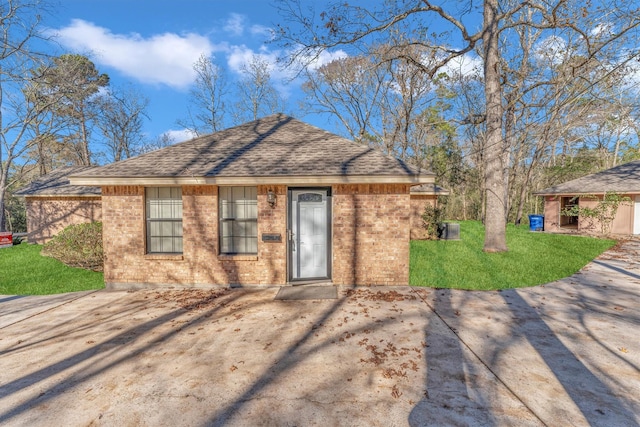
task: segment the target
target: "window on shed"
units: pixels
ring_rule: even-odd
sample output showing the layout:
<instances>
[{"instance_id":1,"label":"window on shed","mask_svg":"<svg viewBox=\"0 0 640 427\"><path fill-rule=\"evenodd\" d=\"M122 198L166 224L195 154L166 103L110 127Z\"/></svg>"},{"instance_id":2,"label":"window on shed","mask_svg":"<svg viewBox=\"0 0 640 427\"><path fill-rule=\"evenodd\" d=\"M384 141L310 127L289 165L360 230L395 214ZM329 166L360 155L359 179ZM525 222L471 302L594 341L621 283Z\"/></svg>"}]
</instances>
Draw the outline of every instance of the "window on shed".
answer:
<instances>
[{"instance_id":1,"label":"window on shed","mask_svg":"<svg viewBox=\"0 0 640 427\"><path fill-rule=\"evenodd\" d=\"M220 227L219 225L220 241L220 254L257 254L257 187L220 187L219 190Z\"/></svg>"},{"instance_id":2,"label":"window on shed","mask_svg":"<svg viewBox=\"0 0 640 427\"><path fill-rule=\"evenodd\" d=\"M183 253L182 201L181 188L177 187L159 187L157 188L146 188L146 215L147 253Z\"/></svg>"}]
</instances>

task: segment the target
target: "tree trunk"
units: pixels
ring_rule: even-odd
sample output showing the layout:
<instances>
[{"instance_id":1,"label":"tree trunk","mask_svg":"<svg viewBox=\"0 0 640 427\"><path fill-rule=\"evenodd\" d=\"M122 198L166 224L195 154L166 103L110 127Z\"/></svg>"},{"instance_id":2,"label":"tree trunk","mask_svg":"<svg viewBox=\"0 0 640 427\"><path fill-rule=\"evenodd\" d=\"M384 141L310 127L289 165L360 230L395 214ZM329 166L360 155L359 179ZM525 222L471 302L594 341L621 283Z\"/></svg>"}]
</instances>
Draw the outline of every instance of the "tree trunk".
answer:
<instances>
[{"instance_id":1,"label":"tree trunk","mask_svg":"<svg viewBox=\"0 0 640 427\"><path fill-rule=\"evenodd\" d=\"M524 181L523 182L520 190L518 206L515 222L516 225L520 225L523 217L524 206L526 199L528 187L529 183L531 179L531 172L534 166L532 164L530 168L529 168Z\"/></svg>"},{"instance_id":2,"label":"tree trunk","mask_svg":"<svg viewBox=\"0 0 640 427\"><path fill-rule=\"evenodd\" d=\"M37 161L39 169L39 176L43 176L43 175L47 174L45 154L44 153L44 148L43 146L44 142L38 130L38 126L36 126L36 135L35 139L37 142L37 147L38 157Z\"/></svg>"},{"instance_id":3,"label":"tree trunk","mask_svg":"<svg viewBox=\"0 0 640 427\"><path fill-rule=\"evenodd\" d=\"M81 142L82 146L81 148L82 166L91 166L91 157L89 149L88 133L86 125L86 117L84 109L82 109L81 114L82 115L81 122L81 136L82 140Z\"/></svg>"},{"instance_id":4,"label":"tree trunk","mask_svg":"<svg viewBox=\"0 0 640 427\"><path fill-rule=\"evenodd\" d=\"M8 177L8 171L5 169L0 177L0 232L6 231L5 207L6 191L6 185Z\"/></svg>"},{"instance_id":5,"label":"tree trunk","mask_svg":"<svg viewBox=\"0 0 640 427\"><path fill-rule=\"evenodd\" d=\"M466 196L466 190L465 188L462 192L462 196L463 214L463 220L467 220L467 215Z\"/></svg>"},{"instance_id":6,"label":"tree trunk","mask_svg":"<svg viewBox=\"0 0 640 427\"><path fill-rule=\"evenodd\" d=\"M505 220L508 221L511 207L511 194L515 192L516 179L511 179L511 169L509 166L511 148L516 146L515 139L515 128L516 122L514 97L513 93L505 95L507 106L505 113L505 132L504 145L502 157L503 177L505 190L504 195L505 204L504 209ZM513 173L517 172L518 156L513 163ZM520 151L521 147L517 149Z\"/></svg>"},{"instance_id":7,"label":"tree trunk","mask_svg":"<svg viewBox=\"0 0 640 427\"><path fill-rule=\"evenodd\" d=\"M505 192L503 169L503 157L502 118L503 109L501 101L501 85L499 69L499 58L498 42L499 32L497 16L498 8L498 0L484 0L484 28L485 32L483 38L486 115L486 142L484 147L486 203L484 251L489 252L503 252L508 250L506 243L506 231L505 204L504 196Z\"/></svg>"}]
</instances>

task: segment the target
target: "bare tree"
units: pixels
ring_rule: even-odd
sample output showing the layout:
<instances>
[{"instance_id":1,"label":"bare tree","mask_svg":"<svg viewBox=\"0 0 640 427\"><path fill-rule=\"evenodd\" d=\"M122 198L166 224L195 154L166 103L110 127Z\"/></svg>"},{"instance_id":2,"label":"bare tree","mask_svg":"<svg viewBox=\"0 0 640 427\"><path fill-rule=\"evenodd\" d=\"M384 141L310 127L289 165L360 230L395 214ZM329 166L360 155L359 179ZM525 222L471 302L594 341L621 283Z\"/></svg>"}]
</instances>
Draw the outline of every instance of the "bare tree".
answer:
<instances>
[{"instance_id":1,"label":"bare tree","mask_svg":"<svg viewBox=\"0 0 640 427\"><path fill-rule=\"evenodd\" d=\"M172 145L178 142L168 133L164 133L160 135L154 140L149 142L143 143L139 149L139 152L136 154L142 154L164 148Z\"/></svg>"},{"instance_id":2,"label":"bare tree","mask_svg":"<svg viewBox=\"0 0 640 427\"><path fill-rule=\"evenodd\" d=\"M194 85L190 92L188 111L188 117L177 122L181 126L198 135L220 131L224 126L225 105L224 98L228 94L226 77L223 68L212 62L211 58L207 57L203 55L194 63L193 68L196 74Z\"/></svg>"},{"instance_id":3,"label":"bare tree","mask_svg":"<svg viewBox=\"0 0 640 427\"><path fill-rule=\"evenodd\" d=\"M251 60L241 68L243 76L238 83L237 88L237 101L234 107L234 115L236 123L241 123L247 121L255 120L262 116L268 115L279 112L284 112L285 108L285 102L273 85L271 65L265 60L257 55L253 55Z\"/></svg>"},{"instance_id":4,"label":"bare tree","mask_svg":"<svg viewBox=\"0 0 640 427\"><path fill-rule=\"evenodd\" d=\"M100 113L96 118L97 125L103 135L105 144L109 151L108 156L109 160L119 161L133 156L140 150L143 143L144 137L142 130L144 119L148 117L146 111L149 100L132 87L126 88L112 88L99 98Z\"/></svg>"},{"instance_id":5,"label":"bare tree","mask_svg":"<svg viewBox=\"0 0 640 427\"><path fill-rule=\"evenodd\" d=\"M510 155L509 144L504 137L504 116L501 38L507 39L510 32L515 28L528 26L544 30L549 34L576 35L575 40L585 61L619 50L620 44L640 25L638 5L627 2L608 2L604 5L578 4L567 0L518 2L499 2L495 0L484 0L480 9L473 3L452 2L440 4L428 0L399 2L385 2L381 5L364 7L342 3L330 5L315 19L314 9L301 7L299 0L280 0L280 10L285 20L295 22L295 29L281 25L278 29L279 40L286 48L294 50L290 63L297 63L305 59L309 62L317 57L323 50L348 45L359 51L366 51L376 44L376 37L392 34L407 34L400 42L407 46L419 46L429 51L437 52L435 61L427 63L402 55L399 50L398 57L406 58L423 71L428 78L434 78L444 65L477 49L483 61L484 105L484 144L482 148L482 159L484 164L485 220L486 228L484 250L488 252L501 252L507 250L505 229L507 220L508 166ZM482 27L473 33L466 24L472 14L482 18ZM607 25L614 21L614 31L598 31L597 25ZM436 33L429 28L435 24L443 30ZM630 50L637 49L637 43L626 44ZM635 57L636 53L630 53L624 60ZM524 19L510 19L518 14ZM529 9L531 14L520 14Z\"/></svg>"},{"instance_id":6,"label":"bare tree","mask_svg":"<svg viewBox=\"0 0 640 427\"><path fill-rule=\"evenodd\" d=\"M0 7L0 29L2 42L0 46L0 231L5 231L5 200L7 189L12 183L10 173L17 159L35 144L31 130L31 125L45 106L31 103L23 89L32 77L31 70L37 67L40 56L31 49L31 43L38 39L44 39L41 29L41 17L47 10L47 5L37 0L4 0Z\"/></svg>"},{"instance_id":7,"label":"bare tree","mask_svg":"<svg viewBox=\"0 0 640 427\"><path fill-rule=\"evenodd\" d=\"M105 74L100 74L93 62L83 55L71 54L64 54L53 59L52 64L43 67L37 72L42 75L39 86L41 90L40 97L46 99L56 99L56 103L50 103L51 112L65 120L68 120L70 131L64 136L75 147L78 155L78 164L89 166L92 162L90 150L90 139L91 126L97 114L97 92L109 85L109 77Z\"/></svg>"},{"instance_id":8,"label":"bare tree","mask_svg":"<svg viewBox=\"0 0 640 427\"><path fill-rule=\"evenodd\" d=\"M427 63L436 61L435 52L423 49L418 46L403 46L392 39L376 49L382 66L387 70L389 90L383 92L380 102L380 113L384 145L393 148L386 151L404 160L412 159L417 164L421 164L431 147L439 145L442 127L446 122L442 114L446 106L447 93L439 83L439 78L431 79L423 72L421 67L414 66L416 62Z\"/></svg>"},{"instance_id":9,"label":"bare tree","mask_svg":"<svg viewBox=\"0 0 640 427\"><path fill-rule=\"evenodd\" d=\"M382 135L375 126L374 117L379 116L380 99L384 91L388 90L386 71L369 58L362 56L336 59L314 70L309 69L305 71L306 82L302 85L313 112L327 113L336 117L352 139L359 142L374 143L382 140Z\"/></svg>"}]
</instances>

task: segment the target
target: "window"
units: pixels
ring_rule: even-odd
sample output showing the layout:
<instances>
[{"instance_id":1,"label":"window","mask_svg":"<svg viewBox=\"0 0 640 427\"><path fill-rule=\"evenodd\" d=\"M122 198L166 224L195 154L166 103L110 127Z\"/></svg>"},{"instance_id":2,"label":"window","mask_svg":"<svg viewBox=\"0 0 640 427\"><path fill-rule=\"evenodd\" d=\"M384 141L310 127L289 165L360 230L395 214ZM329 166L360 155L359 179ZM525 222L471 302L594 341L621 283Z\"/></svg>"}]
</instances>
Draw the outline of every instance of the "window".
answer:
<instances>
[{"instance_id":1,"label":"window","mask_svg":"<svg viewBox=\"0 0 640 427\"><path fill-rule=\"evenodd\" d=\"M146 188L146 211L147 253L183 253L182 207L182 201L181 188L177 187L162 187L158 188Z\"/></svg>"},{"instance_id":2,"label":"window","mask_svg":"<svg viewBox=\"0 0 640 427\"><path fill-rule=\"evenodd\" d=\"M257 187L220 187L219 191L220 207L220 254L257 254Z\"/></svg>"}]
</instances>

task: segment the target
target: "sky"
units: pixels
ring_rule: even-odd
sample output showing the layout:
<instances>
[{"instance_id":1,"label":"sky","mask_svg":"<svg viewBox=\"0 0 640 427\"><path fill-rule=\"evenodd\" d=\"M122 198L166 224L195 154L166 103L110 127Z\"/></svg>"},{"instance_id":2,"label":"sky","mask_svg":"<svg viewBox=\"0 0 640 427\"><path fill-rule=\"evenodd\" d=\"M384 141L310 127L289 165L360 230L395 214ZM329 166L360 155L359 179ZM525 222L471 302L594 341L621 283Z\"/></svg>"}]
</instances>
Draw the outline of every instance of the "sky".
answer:
<instances>
[{"instance_id":1,"label":"sky","mask_svg":"<svg viewBox=\"0 0 640 427\"><path fill-rule=\"evenodd\" d=\"M101 72L109 75L111 84L119 86L131 84L149 99L148 113L150 120L146 121L144 129L146 135L151 141L164 133L169 133L178 142L190 137L175 121L186 116L189 92L194 79L193 65L202 54L214 57L215 62L225 67L228 80L230 84L241 75L241 67L254 55L260 55L262 59L274 64L282 52L280 47L270 42L271 32L280 19L275 6L268 0L238 0L234 1L214 0L61 0L60 4L45 20L46 27L55 37L61 53L78 53L88 56ZM302 95L299 80L290 81L288 73L275 67L272 72L278 90L287 100L291 111L298 111L296 107ZM297 118L335 132L330 118L326 116L310 115ZM333 55L323 55L323 61L329 61ZM334 55L343 55L339 50Z\"/></svg>"},{"instance_id":2,"label":"sky","mask_svg":"<svg viewBox=\"0 0 640 427\"><path fill-rule=\"evenodd\" d=\"M157 139L161 134L169 133L177 143L191 137L175 122L187 116L188 96L194 80L193 65L202 54L213 57L216 63L226 68L226 73L230 86L241 76L241 67L255 55L272 64L284 53L276 43L270 43L271 31L282 20L272 0L60 0L52 15L45 17L45 23L59 45L57 54L72 52L86 55L95 63L100 72L108 74L112 85L121 87L129 83L149 99L148 116L144 129L149 142ZM301 80L290 80L291 74L274 66L272 73L276 87L288 101L288 112L300 119L333 132L341 132L334 118L327 115L302 115L298 106L302 99ZM481 70L481 62L476 56L448 65L465 73ZM346 56L343 50L334 50L324 54L314 66L319 66L334 58ZM321 8L315 0L304 0ZM640 81L640 68L637 76L633 81ZM594 30L604 28L597 25Z\"/></svg>"}]
</instances>

